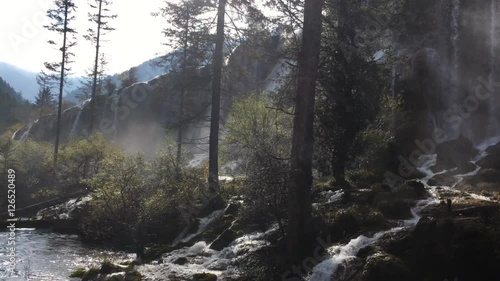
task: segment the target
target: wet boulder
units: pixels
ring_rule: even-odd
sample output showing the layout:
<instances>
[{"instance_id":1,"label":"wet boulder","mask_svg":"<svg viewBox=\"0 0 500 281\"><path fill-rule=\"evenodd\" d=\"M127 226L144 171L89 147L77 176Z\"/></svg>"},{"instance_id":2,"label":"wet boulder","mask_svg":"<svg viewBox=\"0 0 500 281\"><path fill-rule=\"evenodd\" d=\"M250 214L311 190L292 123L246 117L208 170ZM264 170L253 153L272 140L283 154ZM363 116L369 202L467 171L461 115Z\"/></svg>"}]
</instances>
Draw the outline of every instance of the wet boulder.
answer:
<instances>
[{"instance_id":1,"label":"wet boulder","mask_svg":"<svg viewBox=\"0 0 500 281\"><path fill-rule=\"evenodd\" d=\"M217 276L215 274L209 273L198 273L193 275L193 281L217 281Z\"/></svg>"},{"instance_id":2,"label":"wet boulder","mask_svg":"<svg viewBox=\"0 0 500 281\"><path fill-rule=\"evenodd\" d=\"M177 258L174 262L173 260L173 264L182 265L186 264L188 261L189 260L185 257L181 257Z\"/></svg>"},{"instance_id":3,"label":"wet boulder","mask_svg":"<svg viewBox=\"0 0 500 281\"><path fill-rule=\"evenodd\" d=\"M431 169L435 172L454 168L463 165L471 160L478 155L478 150L474 147L472 142L464 136L460 135L457 139L447 141L437 145L436 150L437 156L436 165Z\"/></svg>"},{"instance_id":4,"label":"wet boulder","mask_svg":"<svg viewBox=\"0 0 500 281\"><path fill-rule=\"evenodd\" d=\"M362 281L378 281L382 280L387 281L393 281L410 280L411 278L410 272L408 268L400 259L395 256L385 253L378 253L366 259L368 260L363 270L361 278Z\"/></svg>"},{"instance_id":5,"label":"wet boulder","mask_svg":"<svg viewBox=\"0 0 500 281\"><path fill-rule=\"evenodd\" d=\"M412 217L411 209L412 205L411 201L403 200L397 200L391 199L393 200L383 200L379 202L375 207L383 214L385 218L390 219L408 219Z\"/></svg>"},{"instance_id":6,"label":"wet boulder","mask_svg":"<svg viewBox=\"0 0 500 281\"><path fill-rule=\"evenodd\" d=\"M236 236L238 236L236 232L230 229L227 229L215 240L213 242L210 246L210 250L211 249L219 251L226 247L238 237Z\"/></svg>"},{"instance_id":7,"label":"wet boulder","mask_svg":"<svg viewBox=\"0 0 500 281\"><path fill-rule=\"evenodd\" d=\"M478 165L483 168L488 169L495 169L500 170L500 142L486 149L486 151L487 155L482 159L477 162Z\"/></svg>"}]
</instances>

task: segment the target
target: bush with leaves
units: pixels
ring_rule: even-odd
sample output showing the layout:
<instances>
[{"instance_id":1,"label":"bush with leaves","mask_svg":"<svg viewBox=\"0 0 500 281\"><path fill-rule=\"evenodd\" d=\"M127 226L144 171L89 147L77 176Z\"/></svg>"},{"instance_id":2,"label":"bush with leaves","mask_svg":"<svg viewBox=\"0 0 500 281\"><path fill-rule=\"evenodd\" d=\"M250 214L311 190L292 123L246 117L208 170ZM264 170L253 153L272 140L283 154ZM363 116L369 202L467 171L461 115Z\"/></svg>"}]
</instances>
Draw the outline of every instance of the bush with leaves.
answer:
<instances>
[{"instance_id":1,"label":"bush with leaves","mask_svg":"<svg viewBox=\"0 0 500 281\"><path fill-rule=\"evenodd\" d=\"M99 173L102 167L103 161L106 157L110 157L120 153L118 148L112 145L100 134L93 134L88 138L71 141L63 147L59 153L59 159L57 168L59 183L65 192L80 191L84 185L82 185L82 180L91 178Z\"/></svg>"},{"instance_id":2,"label":"bush with leaves","mask_svg":"<svg viewBox=\"0 0 500 281\"><path fill-rule=\"evenodd\" d=\"M155 159L148 161L141 155L128 156L122 150L106 154L100 165L99 172L93 177L85 181L91 188L92 201L82 219L80 228L85 238L91 240L110 240L120 245L135 245L140 254L148 242L171 242L189 222L183 215L197 215L189 211L200 194L202 190L206 189L206 172L200 168L190 168L183 164L178 170L176 158L175 144L170 143L158 153Z\"/></svg>"},{"instance_id":3,"label":"bush with leaves","mask_svg":"<svg viewBox=\"0 0 500 281\"><path fill-rule=\"evenodd\" d=\"M259 220L259 223L266 223L270 213L279 224L283 231L286 215L286 199L289 170L289 154L291 143L292 116L274 107L271 98L261 93L256 93L234 104L229 116L230 121L226 124L227 130L227 135L224 141L223 152L226 161L236 161L240 164L235 172L244 176L242 192L246 200L247 208L243 209L243 214L247 219L251 218Z\"/></svg>"},{"instance_id":4,"label":"bush with leaves","mask_svg":"<svg viewBox=\"0 0 500 281\"><path fill-rule=\"evenodd\" d=\"M9 139L0 141L0 157L2 164L1 174L5 175L8 169L13 169L16 173L16 205L18 209L37 202L40 198L34 198L39 191L52 185L53 181L53 166L52 157L53 149L51 145L46 143L30 141L22 142L15 142Z\"/></svg>"},{"instance_id":5,"label":"bush with leaves","mask_svg":"<svg viewBox=\"0 0 500 281\"><path fill-rule=\"evenodd\" d=\"M91 194L92 198L87 213L82 219L81 226L81 230L85 238L93 240L111 239L121 243L137 243L143 240L143 234L144 226L147 222L149 218L149 211L146 207L146 202L151 196L154 190L149 179L150 173L150 166L141 155L127 156L123 152L109 155L102 161L100 171L92 178L87 181L92 190Z\"/></svg>"},{"instance_id":6,"label":"bush with leaves","mask_svg":"<svg viewBox=\"0 0 500 281\"><path fill-rule=\"evenodd\" d=\"M357 135L353 147L353 152L356 158L355 160L358 168L374 170L379 170L383 173L388 166L392 152L390 151L391 145L395 140L396 134L400 128L406 126L404 117L400 116L402 105L402 97L397 97L383 96L381 100L381 108L375 120Z\"/></svg>"}]
</instances>

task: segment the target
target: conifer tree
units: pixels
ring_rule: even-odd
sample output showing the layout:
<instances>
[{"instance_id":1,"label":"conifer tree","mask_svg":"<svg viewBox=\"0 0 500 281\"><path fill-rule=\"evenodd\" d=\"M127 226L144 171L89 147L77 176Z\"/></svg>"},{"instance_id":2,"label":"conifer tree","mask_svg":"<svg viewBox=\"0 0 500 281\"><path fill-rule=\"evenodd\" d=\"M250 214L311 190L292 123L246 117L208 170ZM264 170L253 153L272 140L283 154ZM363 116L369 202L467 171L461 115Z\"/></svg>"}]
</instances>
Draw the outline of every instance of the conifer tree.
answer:
<instances>
[{"instance_id":1,"label":"conifer tree","mask_svg":"<svg viewBox=\"0 0 500 281\"><path fill-rule=\"evenodd\" d=\"M75 19L74 14L77 8L74 0L54 0L55 7L47 11L47 16L50 20L50 24L43 26L48 30L53 32L62 37L61 45L52 39L47 42L52 45L61 47L56 48L61 51L62 57L60 62L46 62L45 66L51 78L59 72L59 82L58 105L57 116L56 135L54 151L54 160L57 164L57 160L60 138L60 131L62 108L65 79L71 69L69 65L74 54L69 50L76 45L76 37L75 39L76 30L70 25Z\"/></svg>"},{"instance_id":2,"label":"conifer tree","mask_svg":"<svg viewBox=\"0 0 500 281\"><path fill-rule=\"evenodd\" d=\"M184 113L184 103L186 92L197 86L190 78L190 73L194 72L205 64L211 54L209 52L212 42L210 34L210 19L206 16L211 7L210 1L204 0L187 0L179 2L175 1L167 2L165 7L161 8L161 14L168 20L171 25L163 30L163 34L168 40L167 46L171 49L176 50L162 57L162 64L165 64L178 77L179 105L177 123L178 134L177 139L177 155L176 159L178 167L180 166L183 137L183 127L186 117Z\"/></svg>"},{"instance_id":3,"label":"conifer tree","mask_svg":"<svg viewBox=\"0 0 500 281\"><path fill-rule=\"evenodd\" d=\"M99 61L101 57L100 49L103 36L113 30L115 29L109 26L109 21L117 17L115 14L111 14L109 6L113 3L109 0L90 0L89 5L92 8L93 12L89 13L89 21L90 21L96 24L96 28L89 28L84 38L95 45L95 59L92 74L92 81L91 100L90 107L91 115L88 132L92 134L95 116L95 99L98 93L98 85L101 85L98 80L102 77L103 73L99 71L99 66L103 64Z\"/></svg>"}]
</instances>

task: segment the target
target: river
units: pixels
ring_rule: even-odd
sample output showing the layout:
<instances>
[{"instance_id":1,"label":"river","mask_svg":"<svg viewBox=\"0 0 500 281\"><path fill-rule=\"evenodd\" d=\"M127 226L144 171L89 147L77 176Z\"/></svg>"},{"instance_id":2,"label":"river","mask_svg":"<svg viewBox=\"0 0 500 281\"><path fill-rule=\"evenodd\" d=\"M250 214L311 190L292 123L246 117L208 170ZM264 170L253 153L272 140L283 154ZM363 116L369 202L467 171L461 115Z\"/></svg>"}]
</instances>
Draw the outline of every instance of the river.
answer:
<instances>
[{"instance_id":1,"label":"river","mask_svg":"<svg viewBox=\"0 0 500 281\"><path fill-rule=\"evenodd\" d=\"M134 255L121 252L115 252L101 247L91 246L83 243L77 235L68 235L33 229L16 229L16 274L9 277L5 277L7 268L9 264L7 254L7 250L8 232L0 232L0 280L49 280L53 281L64 280L79 280L79 278L69 278L70 273L77 267L89 267L98 264L106 259L132 259Z\"/></svg>"}]
</instances>

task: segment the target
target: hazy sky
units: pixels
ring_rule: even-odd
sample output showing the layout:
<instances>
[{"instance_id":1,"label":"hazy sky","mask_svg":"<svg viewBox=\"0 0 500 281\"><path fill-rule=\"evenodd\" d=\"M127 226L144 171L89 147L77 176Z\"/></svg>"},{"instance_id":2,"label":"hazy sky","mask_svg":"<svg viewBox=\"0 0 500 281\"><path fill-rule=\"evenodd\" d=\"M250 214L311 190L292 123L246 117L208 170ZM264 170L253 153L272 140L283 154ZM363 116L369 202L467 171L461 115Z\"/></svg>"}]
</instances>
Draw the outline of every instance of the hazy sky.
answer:
<instances>
[{"instance_id":1,"label":"hazy sky","mask_svg":"<svg viewBox=\"0 0 500 281\"><path fill-rule=\"evenodd\" d=\"M161 44L166 41L161 34L162 27L166 22L160 17L152 17L150 12L157 12L164 0L114 0L112 7L114 13L119 16L111 23L116 29L105 38L110 42L103 42L103 51L107 56L109 63L107 69L110 74L120 72L154 57L159 53L164 53L167 48ZM53 0L0 0L0 9L1 13L0 20L0 61L9 63L21 68L37 72L43 68L43 62L51 60L60 60L61 53L46 43L48 39L54 38L52 33L45 30L42 26L48 22L44 12L53 5ZM87 20L88 7L87 0L76 0L76 5L78 5L77 18L74 25L78 32L79 43L73 50L76 56L73 66L73 72L78 75L84 74L84 70L93 65L93 59L94 47L81 38L91 23Z\"/></svg>"}]
</instances>

